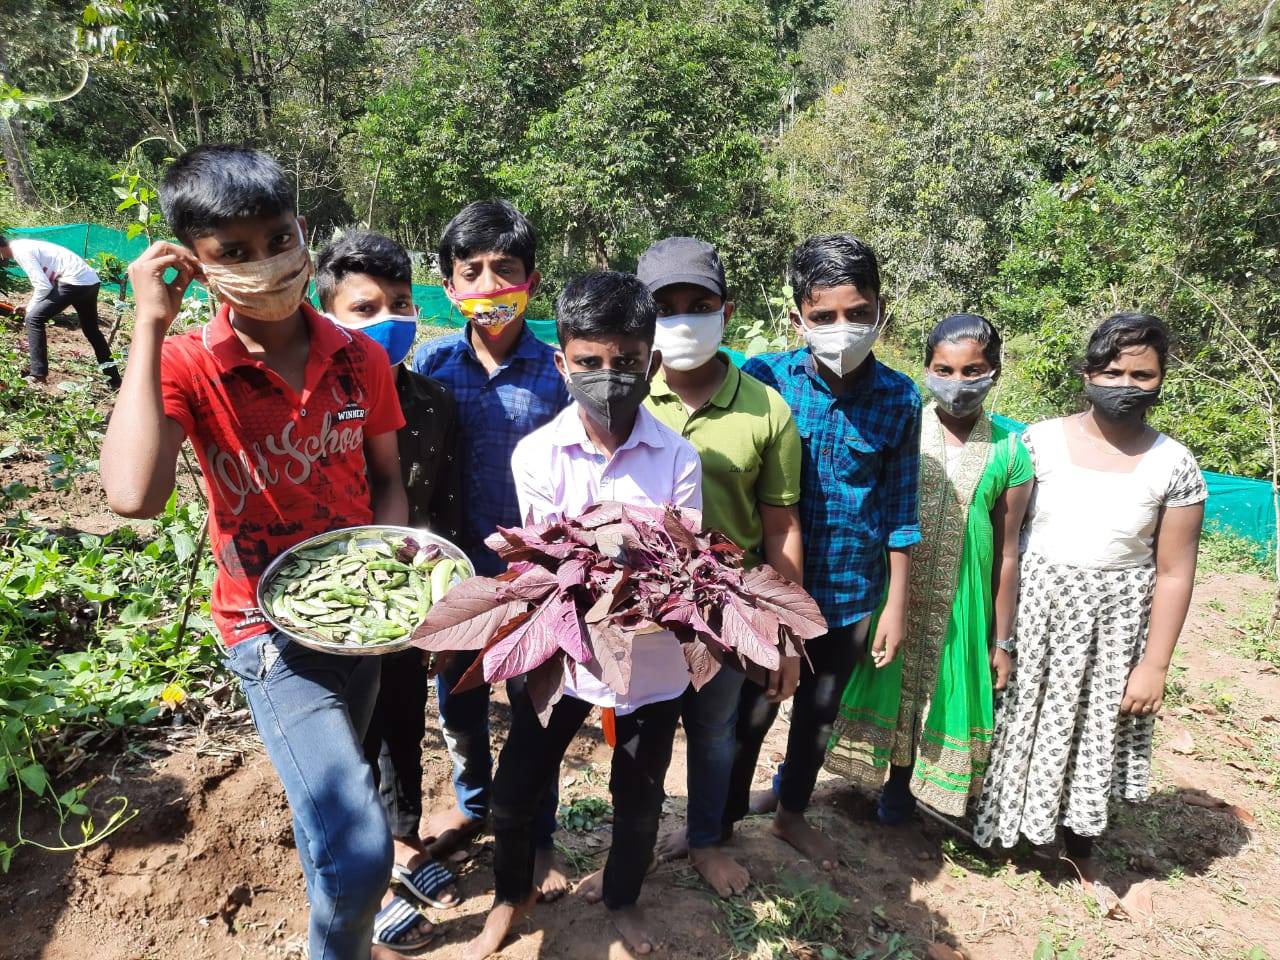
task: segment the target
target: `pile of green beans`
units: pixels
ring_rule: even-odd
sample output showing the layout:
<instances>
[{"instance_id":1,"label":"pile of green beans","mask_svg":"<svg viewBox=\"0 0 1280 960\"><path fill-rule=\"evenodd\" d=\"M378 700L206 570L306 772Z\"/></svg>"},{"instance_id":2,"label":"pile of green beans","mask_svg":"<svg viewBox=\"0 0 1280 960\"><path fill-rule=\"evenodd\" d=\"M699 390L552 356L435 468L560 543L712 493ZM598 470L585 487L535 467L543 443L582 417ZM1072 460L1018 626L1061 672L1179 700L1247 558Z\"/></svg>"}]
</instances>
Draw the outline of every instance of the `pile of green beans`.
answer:
<instances>
[{"instance_id":1,"label":"pile of green beans","mask_svg":"<svg viewBox=\"0 0 1280 960\"><path fill-rule=\"evenodd\" d=\"M472 573L465 562L444 555L436 545L421 546L410 538L395 544L373 539L351 538L297 551L274 575L263 597L268 613L280 624L300 628L318 639L337 644L372 646L406 639L452 586Z\"/></svg>"}]
</instances>

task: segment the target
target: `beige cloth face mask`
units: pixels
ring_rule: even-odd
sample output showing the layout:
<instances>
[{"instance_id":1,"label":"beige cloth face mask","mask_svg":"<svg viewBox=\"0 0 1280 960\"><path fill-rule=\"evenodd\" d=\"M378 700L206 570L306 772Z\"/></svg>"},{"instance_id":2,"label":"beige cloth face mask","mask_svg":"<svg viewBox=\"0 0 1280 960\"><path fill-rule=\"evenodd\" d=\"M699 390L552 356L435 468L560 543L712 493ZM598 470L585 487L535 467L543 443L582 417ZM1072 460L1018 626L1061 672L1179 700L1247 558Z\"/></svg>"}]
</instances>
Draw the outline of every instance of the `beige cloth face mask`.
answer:
<instances>
[{"instance_id":1,"label":"beige cloth face mask","mask_svg":"<svg viewBox=\"0 0 1280 960\"><path fill-rule=\"evenodd\" d=\"M303 301L313 269L309 252L299 229L299 242L296 247L265 260L233 265L201 264L209 288L221 302L227 303L237 315L266 322L280 321L292 315Z\"/></svg>"}]
</instances>

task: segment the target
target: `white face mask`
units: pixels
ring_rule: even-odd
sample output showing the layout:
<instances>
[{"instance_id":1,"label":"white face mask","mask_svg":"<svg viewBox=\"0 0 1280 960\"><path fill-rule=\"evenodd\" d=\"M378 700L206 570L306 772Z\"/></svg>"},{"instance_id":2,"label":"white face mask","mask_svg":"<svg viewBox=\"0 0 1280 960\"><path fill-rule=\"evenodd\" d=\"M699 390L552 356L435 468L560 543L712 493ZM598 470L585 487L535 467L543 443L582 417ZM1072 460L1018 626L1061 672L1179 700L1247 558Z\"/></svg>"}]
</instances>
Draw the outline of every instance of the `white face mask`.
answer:
<instances>
[{"instance_id":1,"label":"white face mask","mask_svg":"<svg viewBox=\"0 0 1280 960\"><path fill-rule=\"evenodd\" d=\"M880 327L877 316L877 324L853 324L841 322L813 327L805 326L803 330L805 340L814 357L839 377L843 377L861 365L871 351L880 333Z\"/></svg>"},{"instance_id":2,"label":"white face mask","mask_svg":"<svg viewBox=\"0 0 1280 960\"><path fill-rule=\"evenodd\" d=\"M725 318L723 308L714 312L694 314L682 314L658 318L653 349L661 352L663 365L677 371L685 371L695 369L710 360L716 353L722 341Z\"/></svg>"}]
</instances>

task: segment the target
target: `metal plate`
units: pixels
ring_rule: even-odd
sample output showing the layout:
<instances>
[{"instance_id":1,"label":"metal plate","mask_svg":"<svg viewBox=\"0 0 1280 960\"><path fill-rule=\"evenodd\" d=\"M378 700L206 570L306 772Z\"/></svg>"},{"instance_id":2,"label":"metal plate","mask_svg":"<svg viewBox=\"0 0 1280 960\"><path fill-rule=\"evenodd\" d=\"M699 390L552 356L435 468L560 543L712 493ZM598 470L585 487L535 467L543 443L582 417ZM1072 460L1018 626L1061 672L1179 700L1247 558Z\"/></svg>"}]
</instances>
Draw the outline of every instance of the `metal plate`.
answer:
<instances>
[{"instance_id":1,"label":"metal plate","mask_svg":"<svg viewBox=\"0 0 1280 960\"><path fill-rule=\"evenodd\" d=\"M340 541L347 542L354 539L364 542L383 541L397 546L406 538L412 538L421 545L434 544L444 555L453 559L465 561L473 577L475 568L468 556L455 544L427 530L390 525L366 525L329 531L312 537L293 546L275 558L268 566L258 582L256 597L259 608L272 626L303 646L327 653L357 656L386 654L403 650L411 646L411 640L407 638L376 644L335 643L312 634L303 625L278 619L267 609L264 599L280 569L291 561L296 552Z\"/></svg>"}]
</instances>

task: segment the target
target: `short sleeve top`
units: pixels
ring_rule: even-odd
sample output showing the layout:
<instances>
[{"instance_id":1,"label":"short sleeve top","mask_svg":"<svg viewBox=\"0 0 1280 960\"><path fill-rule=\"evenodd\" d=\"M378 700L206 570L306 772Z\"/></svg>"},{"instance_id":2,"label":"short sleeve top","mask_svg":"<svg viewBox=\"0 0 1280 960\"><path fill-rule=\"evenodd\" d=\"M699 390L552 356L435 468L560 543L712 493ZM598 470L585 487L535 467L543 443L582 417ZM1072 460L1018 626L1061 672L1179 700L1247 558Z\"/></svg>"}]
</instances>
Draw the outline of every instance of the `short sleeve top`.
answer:
<instances>
[{"instance_id":1,"label":"short sleeve top","mask_svg":"<svg viewBox=\"0 0 1280 960\"><path fill-rule=\"evenodd\" d=\"M1030 426L1022 437L1034 463L1036 484L1029 509L1022 549L1059 563L1094 569L1120 569L1152 563L1156 530L1162 508L1192 505L1207 500L1207 487L1194 456L1184 445L1161 433L1150 450L1138 460L1132 472L1122 473L1085 468L1072 462L1066 439L1067 420L1063 417Z\"/></svg>"}]
</instances>

